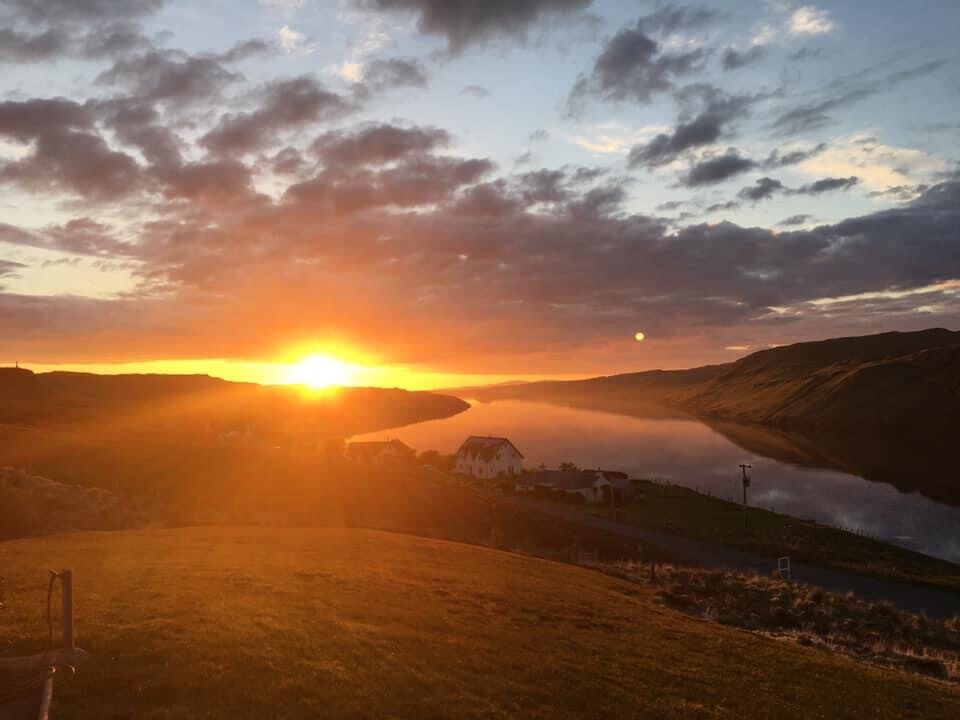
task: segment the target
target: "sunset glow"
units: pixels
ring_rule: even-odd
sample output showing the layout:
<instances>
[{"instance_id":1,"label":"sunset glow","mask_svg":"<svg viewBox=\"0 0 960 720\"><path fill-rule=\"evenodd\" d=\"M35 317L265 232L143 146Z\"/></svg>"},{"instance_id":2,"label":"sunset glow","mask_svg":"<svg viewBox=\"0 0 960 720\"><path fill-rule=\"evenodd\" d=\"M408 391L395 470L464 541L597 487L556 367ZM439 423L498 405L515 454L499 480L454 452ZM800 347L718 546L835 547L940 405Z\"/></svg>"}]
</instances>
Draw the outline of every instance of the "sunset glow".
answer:
<instances>
[{"instance_id":1,"label":"sunset glow","mask_svg":"<svg viewBox=\"0 0 960 720\"><path fill-rule=\"evenodd\" d=\"M350 385L356 376L359 368L348 363L327 355L309 355L292 366L284 379L284 383L305 385L312 388L320 388L334 386Z\"/></svg>"}]
</instances>

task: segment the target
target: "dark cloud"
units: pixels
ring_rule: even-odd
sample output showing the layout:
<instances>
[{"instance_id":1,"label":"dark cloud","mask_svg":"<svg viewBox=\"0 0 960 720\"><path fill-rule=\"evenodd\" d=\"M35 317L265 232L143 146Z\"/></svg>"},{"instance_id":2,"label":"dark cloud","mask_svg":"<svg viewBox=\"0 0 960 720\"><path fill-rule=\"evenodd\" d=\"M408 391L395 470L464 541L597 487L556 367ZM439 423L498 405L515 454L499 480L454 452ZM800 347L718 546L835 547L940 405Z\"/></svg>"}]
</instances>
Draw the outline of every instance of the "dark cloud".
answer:
<instances>
[{"instance_id":1,"label":"dark cloud","mask_svg":"<svg viewBox=\"0 0 960 720\"><path fill-rule=\"evenodd\" d=\"M115 237L110 227L87 217L73 218L62 225L52 225L41 230L27 232L9 225L0 224L0 240L10 243L89 256L114 257L133 254L133 246Z\"/></svg>"},{"instance_id":2,"label":"dark cloud","mask_svg":"<svg viewBox=\"0 0 960 720\"><path fill-rule=\"evenodd\" d=\"M219 56L219 60L224 63L241 62L250 58L260 55L272 53L276 50L276 44L257 38L239 42L227 51Z\"/></svg>"},{"instance_id":3,"label":"dark cloud","mask_svg":"<svg viewBox=\"0 0 960 720\"><path fill-rule=\"evenodd\" d=\"M471 95L474 97L482 99L490 96L490 91L486 88L480 85L467 85L460 92L461 95Z\"/></svg>"},{"instance_id":4,"label":"dark cloud","mask_svg":"<svg viewBox=\"0 0 960 720\"><path fill-rule=\"evenodd\" d=\"M291 147L287 147L274 155L271 159L271 168L274 173L284 175L294 175L301 171L307 164L299 151Z\"/></svg>"},{"instance_id":5,"label":"dark cloud","mask_svg":"<svg viewBox=\"0 0 960 720\"><path fill-rule=\"evenodd\" d=\"M696 49L684 52L665 52L658 43L645 32L645 18L632 25L622 29L607 42L594 64L589 74L580 74L568 97L567 108L568 113L577 113L585 98L592 97L605 101L631 101L645 103L654 95L671 89L676 78L690 73L698 69L709 53L703 49Z\"/></svg>"},{"instance_id":6,"label":"dark cloud","mask_svg":"<svg viewBox=\"0 0 960 720\"><path fill-rule=\"evenodd\" d=\"M840 189L847 190L858 184L860 178L853 176L845 178L825 178L797 188L793 192L797 194L816 195Z\"/></svg>"},{"instance_id":7,"label":"dark cloud","mask_svg":"<svg viewBox=\"0 0 960 720\"><path fill-rule=\"evenodd\" d=\"M278 132L303 128L309 125L341 117L352 109L351 102L323 86L310 74L295 78L268 83L259 92L260 105L256 111L224 115L216 126L201 138L200 143L212 152L220 154L242 154L252 152L273 139Z\"/></svg>"},{"instance_id":8,"label":"dark cloud","mask_svg":"<svg viewBox=\"0 0 960 720\"><path fill-rule=\"evenodd\" d=\"M64 98L53 99L34 99L23 101L14 101L0 102L0 135L11 137L22 142L34 140L47 133L92 128L93 117L84 106Z\"/></svg>"},{"instance_id":9,"label":"dark cloud","mask_svg":"<svg viewBox=\"0 0 960 720\"><path fill-rule=\"evenodd\" d=\"M91 60L116 57L135 52L149 50L151 42L142 34L137 26L123 23L96 26L82 31L70 32L60 28L47 29L36 33L8 28L0 29L0 62L17 63L27 63L54 60L60 57L70 57Z\"/></svg>"},{"instance_id":10,"label":"dark cloud","mask_svg":"<svg viewBox=\"0 0 960 720\"><path fill-rule=\"evenodd\" d=\"M54 23L72 22L111 21L119 17L130 18L145 16L157 12L164 4L164 0L4 0L1 5L15 12L19 16L30 21Z\"/></svg>"},{"instance_id":11,"label":"dark cloud","mask_svg":"<svg viewBox=\"0 0 960 720\"><path fill-rule=\"evenodd\" d=\"M493 163L483 159L463 159L421 154L412 154L401 162L382 169L357 168L353 166L330 166L311 179L291 186L283 196L288 205L313 213L318 209L336 216L349 215L374 208L393 207L415 207L441 202L454 196L459 189L473 184L493 170Z\"/></svg>"},{"instance_id":12,"label":"dark cloud","mask_svg":"<svg viewBox=\"0 0 960 720\"><path fill-rule=\"evenodd\" d=\"M181 164L181 142L177 135L163 123L161 115L153 105L136 99L119 97L104 101L88 103L88 107L94 108L102 122L114 132L118 141L141 152L148 163L158 167L167 167Z\"/></svg>"},{"instance_id":13,"label":"dark cloud","mask_svg":"<svg viewBox=\"0 0 960 720\"><path fill-rule=\"evenodd\" d=\"M381 11L408 11L416 14L418 30L423 34L438 35L446 39L448 52L458 54L468 46L503 38L524 41L528 30L551 16L558 16L579 11L589 6L592 0L487 0L481 3L470 0L354 0L354 4L365 9Z\"/></svg>"},{"instance_id":14,"label":"dark cloud","mask_svg":"<svg viewBox=\"0 0 960 720\"><path fill-rule=\"evenodd\" d=\"M776 193L784 191L785 187L782 182L776 179L768 177L763 177L755 181L754 185L745 187L739 191L738 196L741 199L755 202L770 198Z\"/></svg>"},{"instance_id":15,"label":"dark cloud","mask_svg":"<svg viewBox=\"0 0 960 720\"><path fill-rule=\"evenodd\" d=\"M724 51L721 62L723 69L729 71L741 68L761 60L767 54L763 46L755 46L746 50L740 51L733 48L728 48Z\"/></svg>"},{"instance_id":16,"label":"dark cloud","mask_svg":"<svg viewBox=\"0 0 960 720\"><path fill-rule=\"evenodd\" d=\"M55 192L66 192L97 201L117 200L137 191L142 176L140 168L131 156L111 149L98 134L69 130L43 133L37 136L31 153L21 159L0 165L0 182L11 183L36 193Z\"/></svg>"},{"instance_id":17,"label":"dark cloud","mask_svg":"<svg viewBox=\"0 0 960 720\"><path fill-rule=\"evenodd\" d=\"M667 212L676 210L682 207L688 203L685 201L672 200L674 201L668 201L658 204L655 209L662 212Z\"/></svg>"},{"instance_id":18,"label":"dark cloud","mask_svg":"<svg viewBox=\"0 0 960 720\"><path fill-rule=\"evenodd\" d=\"M389 58L370 61L364 68L362 87L365 93L374 94L402 87L426 88L428 81L428 76L425 68L418 60L405 58Z\"/></svg>"},{"instance_id":19,"label":"dark cloud","mask_svg":"<svg viewBox=\"0 0 960 720\"><path fill-rule=\"evenodd\" d=\"M548 140L550 136L548 131L542 128L533 131L529 134L528 139L531 142L540 142Z\"/></svg>"},{"instance_id":20,"label":"dark cloud","mask_svg":"<svg viewBox=\"0 0 960 720\"><path fill-rule=\"evenodd\" d=\"M531 163L534 159L535 156L532 150L528 150L518 155L514 162L517 165L522 165Z\"/></svg>"},{"instance_id":21,"label":"dark cloud","mask_svg":"<svg viewBox=\"0 0 960 720\"><path fill-rule=\"evenodd\" d=\"M748 171L756 167L755 161L740 155L738 151L729 148L723 155L709 157L692 166L681 180L682 184L688 187L696 187L718 183L730 178Z\"/></svg>"},{"instance_id":22,"label":"dark cloud","mask_svg":"<svg viewBox=\"0 0 960 720\"><path fill-rule=\"evenodd\" d=\"M156 175L163 184L164 195L169 198L203 203L216 206L235 201L249 201L254 194L252 186L252 177L250 169L238 161L228 159L203 162L194 162L159 170Z\"/></svg>"},{"instance_id":23,"label":"dark cloud","mask_svg":"<svg viewBox=\"0 0 960 720\"><path fill-rule=\"evenodd\" d=\"M778 223L778 225L787 227L804 224L812 220L813 216L806 214L797 214L788 217Z\"/></svg>"},{"instance_id":24,"label":"dark cloud","mask_svg":"<svg viewBox=\"0 0 960 720\"><path fill-rule=\"evenodd\" d=\"M451 138L446 131L433 127L415 127L407 128L385 124L373 124L350 131L334 131L322 135L315 140L310 149L328 166L337 165L352 167L367 165L380 165L395 161L405 156L427 154L450 144Z\"/></svg>"},{"instance_id":25,"label":"dark cloud","mask_svg":"<svg viewBox=\"0 0 960 720\"><path fill-rule=\"evenodd\" d=\"M55 30L49 30L35 34L22 33L10 28L2 28L0 32L0 62L34 62L49 59L65 52L69 46L69 39L66 34Z\"/></svg>"},{"instance_id":26,"label":"dark cloud","mask_svg":"<svg viewBox=\"0 0 960 720\"><path fill-rule=\"evenodd\" d=\"M740 208L740 203L732 200L727 202L711 204L704 210L707 214L722 211L732 211Z\"/></svg>"},{"instance_id":27,"label":"dark cloud","mask_svg":"<svg viewBox=\"0 0 960 720\"><path fill-rule=\"evenodd\" d=\"M13 184L37 192L62 191L98 200L116 199L136 190L140 179L140 169L134 159L123 153L112 150L94 128L92 115L88 109L64 98L0 102L0 134L22 142L32 142L30 152L22 158L0 164L0 181Z\"/></svg>"},{"instance_id":28,"label":"dark cloud","mask_svg":"<svg viewBox=\"0 0 960 720\"><path fill-rule=\"evenodd\" d=\"M132 94L146 101L185 104L217 97L229 85L243 79L239 73L227 69L218 57L211 55L192 55L179 50L155 50L132 57L119 59L96 79L100 85L118 85L124 87Z\"/></svg>"},{"instance_id":29,"label":"dark cloud","mask_svg":"<svg viewBox=\"0 0 960 720\"><path fill-rule=\"evenodd\" d=\"M746 96L727 96L713 90L706 102L706 107L688 122L678 124L671 134L659 134L647 143L634 146L628 154L628 166L633 167L642 167L651 168L661 166L672 162L686 150L712 144L722 137L728 125L737 119L745 116L752 99Z\"/></svg>"},{"instance_id":30,"label":"dark cloud","mask_svg":"<svg viewBox=\"0 0 960 720\"><path fill-rule=\"evenodd\" d=\"M762 164L765 169L774 169L797 164L818 155L827 148L827 143L821 143L810 149L791 151L782 155L778 149L774 149Z\"/></svg>"}]
</instances>

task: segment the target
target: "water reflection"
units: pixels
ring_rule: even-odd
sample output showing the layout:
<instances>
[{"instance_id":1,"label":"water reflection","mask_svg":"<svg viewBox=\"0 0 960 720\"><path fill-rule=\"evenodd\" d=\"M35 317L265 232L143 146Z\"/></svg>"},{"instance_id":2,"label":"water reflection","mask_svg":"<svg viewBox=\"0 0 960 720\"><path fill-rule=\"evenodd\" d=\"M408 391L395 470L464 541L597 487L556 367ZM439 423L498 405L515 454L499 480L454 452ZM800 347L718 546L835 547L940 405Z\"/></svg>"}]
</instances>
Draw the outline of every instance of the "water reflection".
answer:
<instances>
[{"instance_id":1,"label":"water reflection","mask_svg":"<svg viewBox=\"0 0 960 720\"><path fill-rule=\"evenodd\" d=\"M543 463L551 468L566 460L587 467L600 467L626 471L637 477L655 477L731 499L739 498L739 462L753 464L753 483L750 493L751 503L796 516L857 530L953 561L960 561L960 508L937 502L916 492L901 492L892 486L840 471L799 466L832 463L812 461L798 442L780 434L752 430L737 435L729 426L712 428L702 422L654 409L635 409L632 416L528 401L507 400L490 403L472 403L471 409L452 417L366 435L362 439L397 438L420 450L432 449L452 454L468 434L508 436L524 454L527 468Z\"/></svg>"}]
</instances>

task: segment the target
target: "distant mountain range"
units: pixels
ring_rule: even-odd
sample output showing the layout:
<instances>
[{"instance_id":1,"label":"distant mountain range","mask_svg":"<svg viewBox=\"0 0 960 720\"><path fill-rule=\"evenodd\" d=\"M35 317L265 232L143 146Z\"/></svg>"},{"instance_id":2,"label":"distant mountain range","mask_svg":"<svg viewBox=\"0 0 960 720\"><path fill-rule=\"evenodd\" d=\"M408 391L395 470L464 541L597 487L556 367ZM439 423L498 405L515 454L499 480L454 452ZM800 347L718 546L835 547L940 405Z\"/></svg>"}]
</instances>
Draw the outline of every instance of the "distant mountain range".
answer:
<instances>
[{"instance_id":1,"label":"distant mountain range","mask_svg":"<svg viewBox=\"0 0 960 720\"><path fill-rule=\"evenodd\" d=\"M896 332L796 344L759 351L732 363L675 371L654 371L615 375L576 381L540 382L460 391L482 401L511 398L540 400L624 412L650 405L664 405L704 418L801 430L935 427L960 427L960 333L939 328L915 332Z\"/></svg>"}]
</instances>

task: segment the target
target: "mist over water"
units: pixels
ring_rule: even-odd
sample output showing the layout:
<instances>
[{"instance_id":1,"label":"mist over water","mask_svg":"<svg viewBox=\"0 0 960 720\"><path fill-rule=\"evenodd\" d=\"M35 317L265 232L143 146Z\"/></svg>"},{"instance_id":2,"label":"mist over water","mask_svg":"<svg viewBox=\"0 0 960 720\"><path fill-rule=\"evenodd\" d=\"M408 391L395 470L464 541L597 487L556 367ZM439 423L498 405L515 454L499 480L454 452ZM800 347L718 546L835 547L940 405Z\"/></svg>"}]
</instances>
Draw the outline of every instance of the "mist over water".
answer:
<instances>
[{"instance_id":1,"label":"mist over water","mask_svg":"<svg viewBox=\"0 0 960 720\"><path fill-rule=\"evenodd\" d=\"M697 489L722 498L740 501L741 493L739 463L747 462L753 466L748 503L801 518L859 531L947 560L960 562L960 508L934 501L917 492L901 492L891 485L836 471L796 466L747 451L701 422L683 417L636 417L529 401L504 400L491 403L471 402L471 409L452 417L360 436L354 439L397 438L420 451L430 449L453 454L468 434L508 436L525 456L524 467L553 466L568 460L581 466L626 471L633 477L653 478Z\"/></svg>"}]
</instances>

